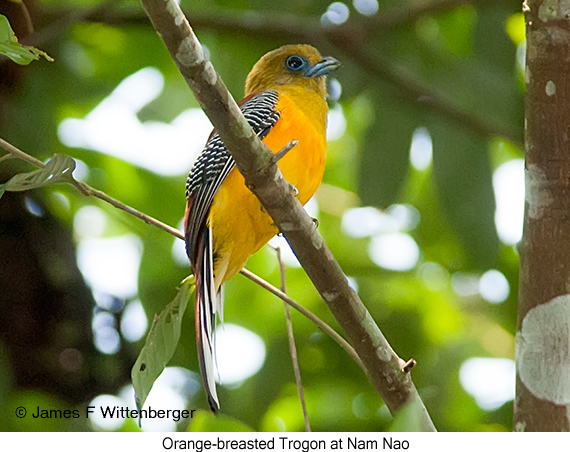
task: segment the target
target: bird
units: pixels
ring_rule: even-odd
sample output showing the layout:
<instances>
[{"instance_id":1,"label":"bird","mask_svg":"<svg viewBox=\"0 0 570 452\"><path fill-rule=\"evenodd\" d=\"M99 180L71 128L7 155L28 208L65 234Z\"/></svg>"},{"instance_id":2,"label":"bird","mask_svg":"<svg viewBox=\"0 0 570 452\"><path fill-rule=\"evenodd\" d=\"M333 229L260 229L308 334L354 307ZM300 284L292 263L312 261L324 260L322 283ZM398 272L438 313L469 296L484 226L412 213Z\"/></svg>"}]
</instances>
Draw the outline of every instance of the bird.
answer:
<instances>
[{"instance_id":1,"label":"bird","mask_svg":"<svg viewBox=\"0 0 570 452\"><path fill-rule=\"evenodd\" d=\"M220 137L214 130L190 171L186 183L186 195L187 201L184 219L186 247L196 285L195 316L196 337L201 377L211 411L218 412L220 405L216 389L214 329L217 315L223 323L224 284L244 267L248 259L266 244L279 231L255 195L246 187L244 179ZM334 57L322 57L315 47L304 44L282 46L263 55L253 67L245 82L245 97L238 104L249 125L271 151L278 152L292 140L299 142L277 162L284 178L288 181L301 204L305 204L314 194L321 182L324 173L326 149L327 100L325 76L341 65Z\"/></svg>"}]
</instances>

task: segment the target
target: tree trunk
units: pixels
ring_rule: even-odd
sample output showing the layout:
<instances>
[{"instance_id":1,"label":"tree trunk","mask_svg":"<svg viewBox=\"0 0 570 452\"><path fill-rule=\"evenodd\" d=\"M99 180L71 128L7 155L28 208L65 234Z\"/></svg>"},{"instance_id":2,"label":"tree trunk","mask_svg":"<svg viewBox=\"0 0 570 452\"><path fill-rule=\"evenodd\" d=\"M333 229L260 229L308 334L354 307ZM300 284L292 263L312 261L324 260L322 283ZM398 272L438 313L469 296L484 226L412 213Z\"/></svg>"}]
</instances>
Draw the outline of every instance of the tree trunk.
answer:
<instances>
[{"instance_id":1,"label":"tree trunk","mask_svg":"<svg viewBox=\"0 0 570 452\"><path fill-rule=\"evenodd\" d=\"M570 4L561 0L528 0L523 6L526 17L527 47L525 122L526 194L524 232L520 248L520 279L517 336L517 391L514 412L514 427L516 431L570 431L570 178Z\"/></svg>"}]
</instances>

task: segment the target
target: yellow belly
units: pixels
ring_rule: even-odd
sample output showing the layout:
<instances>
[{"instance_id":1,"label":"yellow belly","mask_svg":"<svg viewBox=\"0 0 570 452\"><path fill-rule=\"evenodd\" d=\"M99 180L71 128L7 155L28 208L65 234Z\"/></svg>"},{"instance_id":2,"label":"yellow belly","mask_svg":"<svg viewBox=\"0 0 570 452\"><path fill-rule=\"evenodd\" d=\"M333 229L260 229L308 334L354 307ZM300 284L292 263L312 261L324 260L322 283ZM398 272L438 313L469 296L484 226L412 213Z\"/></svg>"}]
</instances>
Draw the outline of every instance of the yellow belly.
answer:
<instances>
[{"instance_id":1,"label":"yellow belly","mask_svg":"<svg viewBox=\"0 0 570 452\"><path fill-rule=\"evenodd\" d=\"M241 270L249 258L269 241L278 231L269 215L262 209L259 201L245 185L243 177L235 167L227 177L214 197L207 223L212 228L213 240L215 285L217 290L225 282ZM288 96L281 96L276 110L281 111L281 117L263 141L276 153L294 138L300 142L279 161L279 166L286 180L297 188L299 201L304 204L312 197L320 184L324 171L326 148L325 130L326 120L310 121L303 113L299 111Z\"/></svg>"}]
</instances>

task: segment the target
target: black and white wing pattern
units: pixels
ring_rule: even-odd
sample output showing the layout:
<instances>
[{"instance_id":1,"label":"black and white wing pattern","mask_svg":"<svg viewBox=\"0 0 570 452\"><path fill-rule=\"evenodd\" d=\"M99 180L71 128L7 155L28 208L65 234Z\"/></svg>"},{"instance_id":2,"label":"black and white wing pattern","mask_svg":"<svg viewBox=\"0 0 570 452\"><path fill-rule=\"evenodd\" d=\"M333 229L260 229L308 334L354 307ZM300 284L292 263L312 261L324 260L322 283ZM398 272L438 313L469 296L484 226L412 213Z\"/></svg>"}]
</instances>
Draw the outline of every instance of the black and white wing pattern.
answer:
<instances>
[{"instance_id":1,"label":"black and white wing pattern","mask_svg":"<svg viewBox=\"0 0 570 452\"><path fill-rule=\"evenodd\" d=\"M223 319L223 287L215 288L213 236L214 231L206 225L206 220L216 192L236 164L217 133L213 133L205 148L199 156L188 177L186 187L186 194L188 201L188 208L185 229L187 251L196 280L196 301L195 312L197 345L202 379L212 411L216 412L219 408L215 379L215 357L214 330L217 313ZM245 117L257 135L262 139L268 134L280 117L280 113L275 109L278 102L278 93L269 89L246 100L240 107Z\"/></svg>"},{"instance_id":2,"label":"black and white wing pattern","mask_svg":"<svg viewBox=\"0 0 570 452\"><path fill-rule=\"evenodd\" d=\"M189 201L190 209L187 220L186 229L187 254L193 264L197 254L198 238L202 230L215 194L231 170L235 167L235 163L218 134L214 133L197 159L188 176L186 186L186 196ZM262 139L266 136L280 117L280 112L276 111L276 106L278 102L278 92L271 90L267 90L251 97L240 107L246 119L258 136Z\"/></svg>"}]
</instances>

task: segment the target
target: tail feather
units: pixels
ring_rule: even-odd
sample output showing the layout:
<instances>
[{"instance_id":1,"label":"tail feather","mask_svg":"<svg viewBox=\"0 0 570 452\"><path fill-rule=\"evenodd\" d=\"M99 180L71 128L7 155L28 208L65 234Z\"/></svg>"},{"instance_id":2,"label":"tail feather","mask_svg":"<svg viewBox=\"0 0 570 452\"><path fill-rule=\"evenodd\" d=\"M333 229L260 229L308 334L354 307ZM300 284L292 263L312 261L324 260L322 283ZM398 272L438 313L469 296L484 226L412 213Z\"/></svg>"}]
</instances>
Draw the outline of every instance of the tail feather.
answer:
<instances>
[{"instance_id":1,"label":"tail feather","mask_svg":"<svg viewBox=\"0 0 570 452\"><path fill-rule=\"evenodd\" d=\"M211 410L216 413L219 409L219 403L216 388L216 374L214 328L217 314L222 306L219 299L223 292L216 293L214 274L212 240L212 228L206 227L202 239L200 257L197 261L195 270L196 284L196 294L195 317L198 354L203 384L206 391Z\"/></svg>"},{"instance_id":2,"label":"tail feather","mask_svg":"<svg viewBox=\"0 0 570 452\"><path fill-rule=\"evenodd\" d=\"M216 314L219 315L220 321L223 325L224 319L224 306L225 292L225 288L224 284L222 284L219 289L216 297L217 301Z\"/></svg>"}]
</instances>

